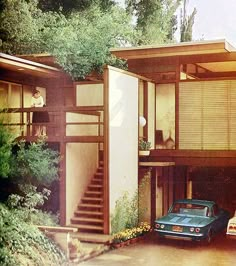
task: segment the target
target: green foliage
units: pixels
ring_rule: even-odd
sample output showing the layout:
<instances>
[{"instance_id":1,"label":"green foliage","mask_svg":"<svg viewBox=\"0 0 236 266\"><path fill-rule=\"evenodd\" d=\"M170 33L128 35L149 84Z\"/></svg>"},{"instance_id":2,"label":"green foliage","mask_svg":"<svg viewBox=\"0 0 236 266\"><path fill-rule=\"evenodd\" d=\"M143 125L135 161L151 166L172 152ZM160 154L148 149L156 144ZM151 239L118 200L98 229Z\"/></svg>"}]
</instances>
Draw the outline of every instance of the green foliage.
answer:
<instances>
[{"instance_id":1,"label":"green foliage","mask_svg":"<svg viewBox=\"0 0 236 266\"><path fill-rule=\"evenodd\" d=\"M151 149L151 142L143 140L144 139L140 139L139 142L139 150L145 150L146 151Z\"/></svg>"},{"instance_id":2,"label":"green foliage","mask_svg":"<svg viewBox=\"0 0 236 266\"><path fill-rule=\"evenodd\" d=\"M1 24L0 27L0 38L2 41L1 52L17 54L45 53L46 52L55 56L57 61L63 68L68 73L76 80L83 79L93 71L97 71L101 73L105 64L114 65L120 67L125 67L125 62L112 56L109 50L112 47L128 45L135 42L137 35L131 22L131 17L126 14L125 10L117 6L109 8L109 12L102 11L100 7L95 5L81 12L75 11L66 17L61 12L42 12L37 6L37 0L31 0L27 1L21 0L6 0L6 6L0 15Z\"/></svg>"},{"instance_id":3,"label":"green foliage","mask_svg":"<svg viewBox=\"0 0 236 266\"><path fill-rule=\"evenodd\" d=\"M174 41L174 33L177 28L177 21L175 13L182 0L151 0L147 1L143 0L126 0L127 12L131 13L137 18L136 25L137 29L142 33L140 37L139 44L155 44L164 43L168 41Z\"/></svg>"},{"instance_id":4,"label":"green foliage","mask_svg":"<svg viewBox=\"0 0 236 266\"><path fill-rule=\"evenodd\" d=\"M14 143L13 141L15 136L14 135L10 128L3 124L6 123L7 123L7 118L6 114L4 110L0 110L0 177L7 178L10 172L10 163L11 153L12 147Z\"/></svg>"},{"instance_id":5,"label":"green foliage","mask_svg":"<svg viewBox=\"0 0 236 266\"><path fill-rule=\"evenodd\" d=\"M10 211L7 207L0 203L0 257L1 265L61 265L65 259L64 255L59 248L34 226L24 222L15 213Z\"/></svg>"},{"instance_id":6,"label":"green foliage","mask_svg":"<svg viewBox=\"0 0 236 266\"><path fill-rule=\"evenodd\" d=\"M131 23L131 19L122 8L115 7L111 9L109 13L105 13L95 6L83 12L75 13L69 17L66 24L62 27L58 28L58 31L52 36L52 40L48 44L48 50L56 57L57 61L63 68L67 72L76 80L83 79L89 74L94 71L101 73L105 64L121 67L125 67L125 62L112 56L110 52L110 48L130 44L135 38L136 34Z\"/></svg>"},{"instance_id":7,"label":"green foliage","mask_svg":"<svg viewBox=\"0 0 236 266\"><path fill-rule=\"evenodd\" d=\"M46 144L43 139L40 139L36 142L32 142L28 147L24 141L20 141L18 145L19 149L13 157L11 168L12 168L11 175L17 180L21 179L21 183L27 183L36 185L36 186L40 184L47 185L58 178L58 165L60 158L58 152L48 148Z\"/></svg>"},{"instance_id":8,"label":"green foliage","mask_svg":"<svg viewBox=\"0 0 236 266\"><path fill-rule=\"evenodd\" d=\"M2 41L2 45L1 50L8 53L16 53L27 51L29 53L34 51L37 52L39 44L38 34L40 26L38 20L40 13L37 7L37 1L32 0L28 1L20 0L4 0L5 9L0 13L0 19L1 23L0 26L0 37Z\"/></svg>"},{"instance_id":9,"label":"green foliage","mask_svg":"<svg viewBox=\"0 0 236 266\"><path fill-rule=\"evenodd\" d=\"M196 8L195 7L193 11L188 17L186 9L188 1L189 0L184 0L183 7L181 10L180 35L180 40L181 42L185 42L192 41L192 30L194 22L195 16L197 12Z\"/></svg>"},{"instance_id":10,"label":"green foliage","mask_svg":"<svg viewBox=\"0 0 236 266\"><path fill-rule=\"evenodd\" d=\"M61 11L66 15L67 15L74 11L83 11L92 6L93 5L98 5L104 10L108 10L111 6L115 5L115 2L111 0L39 0L39 7L44 11L57 11L55 12Z\"/></svg>"},{"instance_id":11,"label":"green foliage","mask_svg":"<svg viewBox=\"0 0 236 266\"><path fill-rule=\"evenodd\" d=\"M146 210L146 208L142 208L140 203L143 199L144 196L145 198L145 192L144 188L149 180L148 178L144 178L140 183L138 190L133 193L130 198L130 193L126 191L123 194L116 202L114 213L111 216L111 224L112 234L114 234L123 230L132 228L137 227L139 222L139 218L143 216Z\"/></svg>"},{"instance_id":12,"label":"green foliage","mask_svg":"<svg viewBox=\"0 0 236 266\"><path fill-rule=\"evenodd\" d=\"M50 194L50 191L44 188L42 191L37 191L37 188L31 185L23 184L25 185L19 185L22 195L15 194L11 194L8 198L6 203L10 210L19 217L22 221L38 225L58 225L58 217L49 213L44 212L37 208L41 207L48 198Z\"/></svg>"}]
</instances>

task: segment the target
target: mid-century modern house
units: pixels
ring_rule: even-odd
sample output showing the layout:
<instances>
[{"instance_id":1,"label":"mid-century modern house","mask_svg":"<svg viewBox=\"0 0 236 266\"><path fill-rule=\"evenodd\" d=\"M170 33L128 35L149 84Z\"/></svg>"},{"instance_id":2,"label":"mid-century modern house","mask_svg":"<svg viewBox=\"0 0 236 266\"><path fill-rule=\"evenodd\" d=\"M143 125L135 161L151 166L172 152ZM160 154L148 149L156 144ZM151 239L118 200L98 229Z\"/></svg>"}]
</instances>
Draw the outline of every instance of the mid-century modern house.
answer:
<instances>
[{"instance_id":1,"label":"mid-century modern house","mask_svg":"<svg viewBox=\"0 0 236 266\"><path fill-rule=\"evenodd\" d=\"M138 189L138 184L148 172L150 177L150 185L147 189L145 204L148 210L145 218L150 222L166 213L174 199L198 197L215 200L222 206L233 212L236 204L236 183L235 179L236 169L236 49L224 40L219 40L154 46L119 48L110 50L114 55L127 60L128 72L109 66L105 66L103 76L88 76L85 81L75 82L57 66L52 57L45 54L17 57L0 53L0 106L8 106L11 118L11 123L19 133L19 138L24 138L28 141L36 140L32 128L32 114L34 108L29 107L33 89L38 88L46 101L46 107L40 109L49 113L50 121L47 125L47 142L57 148L62 155L60 177L60 216L62 225L74 225L82 231L111 234L110 217L114 210L117 200L125 190L131 194ZM141 137L152 142L152 149L149 156L139 156L138 142ZM147 122L142 128L139 123L141 115Z\"/></svg>"}]
</instances>

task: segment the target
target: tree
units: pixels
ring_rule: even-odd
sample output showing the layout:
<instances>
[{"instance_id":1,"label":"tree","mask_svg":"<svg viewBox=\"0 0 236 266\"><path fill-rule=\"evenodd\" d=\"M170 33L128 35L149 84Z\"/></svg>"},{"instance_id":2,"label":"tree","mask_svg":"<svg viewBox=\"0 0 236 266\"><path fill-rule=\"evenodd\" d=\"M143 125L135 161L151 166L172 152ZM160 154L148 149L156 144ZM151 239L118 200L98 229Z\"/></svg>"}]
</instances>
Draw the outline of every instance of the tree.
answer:
<instances>
[{"instance_id":1,"label":"tree","mask_svg":"<svg viewBox=\"0 0 236 266\"><path fill-rule=\"evenodd\" d=\"M187 12L187 6L188 0L184 0L183 4L183 8L181 10L181 17L180 34L180 42L185 42L192 41L192 30L194 22L195 16L197 12L196 8L195 7L193 11L188 17Z\"/></svg>"},{"instance_id":2,"label":"tree","mask_svg":"<svg viewBox=\"0 0 236 266\"><path fill-rule=\"evenodd\" d=\"M67 72L76 80L84 78L93 71L102 72L104 64L114 65L120 67L124 66L124 62L111 55L110 48L129 45L136 39L136 33L131 23L131 19L122 8L116 7L112 8L109 13L104 13L97 7L93 7L83 12L79 12L70 17L65 25L57 29L51 37L51 41L48 44L48 49L56 58L58 62L63 68Z\"/></svg>"},{"instance_id":3,"label":"tree","mask_svg":"<svg viewBox=\"0 0 236 266\"><path fill-rule=\"evenodd\" d=\"M141 37L138 44L148 44L163 43L169 41L174 41L174 33L176 30L177 21L175 13L182 0L148 0L150 1L144 0L126 0L127 11L136 17L136 27L141 33Z\"/></svg>"},{"instance_id":4,"label":"tree","mask_svg":"<svg viewBox=\"0 0 236 266\"><path fill-rule=\"evenodd\" d=\"M12 152L12 147L14 143L14 132L12 132L12 130L4 125L7 121L7 114L4 110L0 110L0 178L7 178L11 170L10 163Z\"/></svg>"},{"instance_id":5,"label":"tree","mask_svg":"<svg viewBox=\"0 0 236 266\"><path fill-rule=\"evenodd\" d=\"M104 11L110 8L115 5L115 1L111 0L39 0L39 8L43 11L53 11L57 12L61 11L63 14L68 15L72 12L83 11L95 5L97 5Z\"/></svg>"},{"instance_id":6,"label":"tree","mask_svg":"<svg viewBox=\"0 0 236 266\"><path fill-rule=\"evenodd\" d=\"M1 51L12 54L50 53L55 56L58 63L76 80L82 79L93 71L102 71L104 64L110 64L120 67L124 66L124 62L112 56L109 50L112 47L118 47L135 43L137 34L131 22L131 16L127 15L124 9L117 6L112 7L108 12L102 11L99 6L95 6L80 12L75 12L65 17L62 13L50 12L43 12L37 8L37 1L31 0L26 1L22 0L6 0L6 7L0 15L1 24L0 27L0 37L2 41Z\"/></svg>"}]
</instances>

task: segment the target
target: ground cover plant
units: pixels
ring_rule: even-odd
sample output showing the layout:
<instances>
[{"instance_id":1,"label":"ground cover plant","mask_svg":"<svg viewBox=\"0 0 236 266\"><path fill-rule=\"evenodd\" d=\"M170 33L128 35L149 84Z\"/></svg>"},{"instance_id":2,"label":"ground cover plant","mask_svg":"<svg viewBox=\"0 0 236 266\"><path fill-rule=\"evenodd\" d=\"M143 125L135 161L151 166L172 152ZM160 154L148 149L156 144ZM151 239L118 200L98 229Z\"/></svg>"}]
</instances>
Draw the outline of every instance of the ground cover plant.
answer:
<instances>
[{"instance_id":1,"label":"ground cover plant","mask_svg":"<svg viewBox=\"0 0 236 266\"><path fill-rule=\"evenodd\" d=\"M41 232L33 225L24 221L14 212L13 212L3 204L0 204L0 263L2 266L25 265L56 265L54 266L62 265L65 261L65 256L55 244Z\"/></svg>"}]
</instances>

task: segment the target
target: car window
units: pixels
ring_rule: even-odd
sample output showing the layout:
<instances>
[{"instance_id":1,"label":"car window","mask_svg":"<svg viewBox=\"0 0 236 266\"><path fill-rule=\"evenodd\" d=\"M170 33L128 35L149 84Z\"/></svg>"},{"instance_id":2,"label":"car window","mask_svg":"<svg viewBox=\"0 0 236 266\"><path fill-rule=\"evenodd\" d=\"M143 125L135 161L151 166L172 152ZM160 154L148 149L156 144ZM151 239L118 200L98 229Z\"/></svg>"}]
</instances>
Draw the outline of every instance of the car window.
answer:
<instances>
[{"instance_id":1,"label":"car window","mask_svg":"<svg viewBox=\"0 0 236 266\"><path fill-rule=\"evenodd\" d=\"M209 214L209 209L207 206L195 204L177 203L175 203L172 207L170 211L172 213L186 215L204 216L208 216Z\"/></svg>"}]
</instances>

